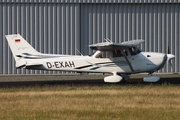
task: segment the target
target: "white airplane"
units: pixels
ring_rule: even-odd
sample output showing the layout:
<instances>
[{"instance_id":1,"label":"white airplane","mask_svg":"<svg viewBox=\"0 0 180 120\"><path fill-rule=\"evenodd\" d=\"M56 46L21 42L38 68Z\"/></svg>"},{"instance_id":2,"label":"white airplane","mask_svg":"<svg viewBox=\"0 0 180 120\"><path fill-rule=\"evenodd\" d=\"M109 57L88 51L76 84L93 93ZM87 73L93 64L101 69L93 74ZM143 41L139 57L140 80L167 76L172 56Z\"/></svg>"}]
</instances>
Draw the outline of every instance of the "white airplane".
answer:
<instances>
[{"instance_id":1,"label":"white airplane","mask_svg":"<svg viewBox=\"0 0 180 120\"><path fill-rule=\"evenodd\" d=\"M137 73L148 73L150 74L142 79L146 82L157 82L160 78L157 76L153 76L152 73L162 68L165 64L165 63L170 61L170 60L175 58L175 56L171 54L167 54L152 52L142 52L137 46L142 43L144 43L144 40L133 40L125 42L119 43L121 44L115 43L108 39L104 42L90 45L88 46L93 50L97 50L93 54L85 56L75 55L67 55L47 54L43 54L38 52L19 34L14 34L10 35L5 36L7 40L11 50L16 63L16 68L36 69L39 70L47 70L70 71L78 72L99 73L112 73L112 75L105 77L103 81L112 83L116 82L120 82L124 78L126 80L130 79L129 75Z\"/></svg>"}]
</instances>

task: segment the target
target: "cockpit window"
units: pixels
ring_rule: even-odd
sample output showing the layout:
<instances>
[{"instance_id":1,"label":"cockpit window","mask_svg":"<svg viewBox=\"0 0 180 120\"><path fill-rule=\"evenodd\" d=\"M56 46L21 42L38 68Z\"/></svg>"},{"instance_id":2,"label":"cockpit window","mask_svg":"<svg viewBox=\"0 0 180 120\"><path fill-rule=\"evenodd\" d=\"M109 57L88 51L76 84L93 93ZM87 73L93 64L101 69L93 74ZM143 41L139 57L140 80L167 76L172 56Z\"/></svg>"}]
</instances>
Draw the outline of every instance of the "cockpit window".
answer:
<instances>
[{"instance_id":1,"label":"cockpit window","mask_svg":"<svg viewBox=\"0 0 180 120\"><path fill-rule=\"evenodd\" d=\"M135 55L141 52L141 50L137 47L133 47L129 48L129 50L131 55Z\"/></svg>"}]
</instances>

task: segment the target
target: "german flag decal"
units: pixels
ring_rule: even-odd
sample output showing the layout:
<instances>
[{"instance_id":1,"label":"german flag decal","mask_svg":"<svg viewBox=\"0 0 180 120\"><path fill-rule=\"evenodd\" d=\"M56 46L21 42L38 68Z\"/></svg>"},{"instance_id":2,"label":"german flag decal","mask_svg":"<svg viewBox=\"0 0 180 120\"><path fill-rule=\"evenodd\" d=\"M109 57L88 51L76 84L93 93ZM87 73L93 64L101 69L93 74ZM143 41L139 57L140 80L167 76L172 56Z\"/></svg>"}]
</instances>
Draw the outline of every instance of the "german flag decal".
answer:
<instances>
[{"instance_id":1,"label":"german flag decal","mask_svg":"<svg viewBox=\"0 0 180 120\"><path fill-rule=\"evenodd\" d=\"M16 39L15 42L18 43L20 42L20 39Z\"/></svg>"}]
</instances>

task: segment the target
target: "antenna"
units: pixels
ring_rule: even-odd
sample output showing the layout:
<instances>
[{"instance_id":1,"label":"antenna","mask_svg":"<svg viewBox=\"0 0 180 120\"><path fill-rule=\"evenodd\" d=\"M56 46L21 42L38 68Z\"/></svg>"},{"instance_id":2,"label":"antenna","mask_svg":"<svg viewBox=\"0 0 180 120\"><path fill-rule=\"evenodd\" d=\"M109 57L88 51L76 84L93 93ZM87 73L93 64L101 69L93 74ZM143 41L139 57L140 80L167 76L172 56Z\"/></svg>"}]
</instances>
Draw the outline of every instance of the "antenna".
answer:
<instances>
[{"instance_id":1,"label":"antenna","mask_svg":"<svg viewBox=\"0 0 180 120\"><path fill-rule=\"evenodd\" d=\"M111 43L113 43L112 40L111 40L108 38L104 38L105 41Z\"/></svg>"},{"instance_id":2,"label":"antenna","mask_svg":"<svg viewBox=\"0 0 180 120\"><path fill-rule=\"evenodd\" d=\"M82 57L83 55L77 48L76 50Z\"/></svg>"}]
</instances>

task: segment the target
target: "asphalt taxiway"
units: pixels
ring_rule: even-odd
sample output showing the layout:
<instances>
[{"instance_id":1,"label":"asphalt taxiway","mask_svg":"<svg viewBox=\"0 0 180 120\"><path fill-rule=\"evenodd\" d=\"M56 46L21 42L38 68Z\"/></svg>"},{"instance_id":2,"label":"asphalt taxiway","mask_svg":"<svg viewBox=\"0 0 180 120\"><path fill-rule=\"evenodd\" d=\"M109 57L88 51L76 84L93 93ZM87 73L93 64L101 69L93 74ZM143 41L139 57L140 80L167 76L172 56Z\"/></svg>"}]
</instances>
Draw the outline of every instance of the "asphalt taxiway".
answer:
<instances>
[{"instance_id":1,"label":"asphalt taxiway","mask_svg":"<svg viewBox=\"0 0 180 120\"><path fill-rule=\"evenodd\" d=\"M104 83L103 78L108 75L95 74L87 75L81 75L77 74L73 75L69 74L71 75L1 75L0 78L0 87L19 86L39 85L46 85L63 84L61 85L70 84L89 84L93 85L96 84L100 85L107 84L109 83ZM161 78L157 83L152 83L155 84L165 84L163 83L170 84L175 84L180 85L180 74L155 74ZM125 82L117 83L118 84L150 84L148 83L144 83L143 81L143 77L148 75L146 74L136 74L130 76L130 80L129 80Z\"/></svg>"}]
</instances>

